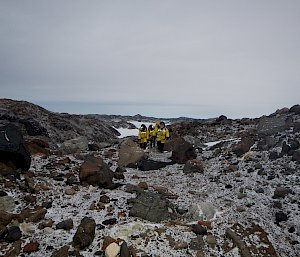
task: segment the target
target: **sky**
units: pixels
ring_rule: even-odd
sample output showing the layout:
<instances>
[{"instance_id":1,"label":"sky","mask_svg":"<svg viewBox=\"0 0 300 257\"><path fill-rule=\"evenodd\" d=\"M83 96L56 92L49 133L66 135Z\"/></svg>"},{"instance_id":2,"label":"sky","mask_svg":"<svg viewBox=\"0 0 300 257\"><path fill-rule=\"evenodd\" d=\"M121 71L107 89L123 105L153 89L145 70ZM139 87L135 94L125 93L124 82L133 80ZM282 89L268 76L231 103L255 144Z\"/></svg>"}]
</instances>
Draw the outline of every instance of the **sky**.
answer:
<instances>
[{"instance_id":1,"label":"sky","mask_svg":"<svg viewBox=\"0 0 300 257\"><path fill-rule=\"evenodd\" d=\"M281 108L300 104L300 0L180 0L114 0L110 1L98 0L25 0L1 0L0 5L0 98L8 98L33 102L53 111L75 113L89 113L130 115L139 114L158 117L179 117L184 116L198 118L216 117L222 114L231 118L256 117L269 114Z\"/></svg>"}]
</instances>

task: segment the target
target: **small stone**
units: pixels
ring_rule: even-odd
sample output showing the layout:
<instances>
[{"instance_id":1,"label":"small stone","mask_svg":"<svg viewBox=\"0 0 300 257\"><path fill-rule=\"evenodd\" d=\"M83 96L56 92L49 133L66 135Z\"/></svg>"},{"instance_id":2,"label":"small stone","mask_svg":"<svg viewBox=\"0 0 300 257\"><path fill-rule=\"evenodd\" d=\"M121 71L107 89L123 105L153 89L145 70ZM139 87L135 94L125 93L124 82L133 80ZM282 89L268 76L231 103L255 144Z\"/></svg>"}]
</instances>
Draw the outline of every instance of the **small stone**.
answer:
<instances>
[{"instance_id":1,"label":"small stone","mask_svg":"<svg viewBox=\"0 0 300 257\"><path fill-rule=\"evenodd\" d=\"M275 213L276 224L277 223L284 221L287 221L288 220L288 216L284 213L282 212L279 212Z\"/></svg>"},{"instance_id":2,"label":"small stone","mask_svg":"<svg viewBox=\"0 0 300 257\"><path fill-rule=\"evenodd\" d=\"M197 237L192 239L190 243L190 245L189 245L191 250L203 250L205 246L203 239L203 237L199 235Z\"/></svg>"},{"instance_id":3,"label":"small stone","mask_svg":"<svg viewBox=\"0 0 300 257\"><path fill-rule=\"evenodd\" d=\"M113 218L106 220L101 223L104 225L113 225L117 223L117 219L116 218Z\"/></svg>"},{"instance_id":4,"label":"small stone","mask_svg":"<svg viewBox=\"0 0 300 257\"><path fill-rule=\"evenodd\" d=\"M242 199L248 196L247 195L246 193L238 193L237 197L238 199Z\"/></svg>"},{"instance_id":5,"label":"small stone","mask_svg":"<svg viewBox=\"0 0 300 257\"><path fill-rule=\"evenodd\" d=\"M13 226L9 228L8 229L6 239L7 240L5 241L12 242L16 241L22 237L22 233L19 227L17 226Z\"/></svg>"},{"instance_id":6,"label":"small stone","mask_svg":"<svg viewBox=\"0 0 300 257\"><path fill-rule=\"evenodd\" d=\"M192 231L197 235L206 235L207 233L207 229L204 227L198 224L193 224L192 227Z\"/></svg>"},{"instance_id":7,"label":"small stone","mask_svg":"<svg viewBox=\"0 0 300 257\"><path fill-rule=\"evenodd\" d=\"M54 252L53 253L51 256L52 257L68 257L69 255L69 247L70 246L66 245L62 247L61 248Z\"/></svg>"},{"instance_id":8,"label":"small stone","mask_svg":"<svg viewBox=\"0 0 300 257\"><path fill-rule=\"evenodd\" d=\"M16 205L15 203L15 199L11 196L7 196L9 195L0 197L0 209L1 211L12 212L14 211Z\"/></svg>"},{"instance_id":9,"label":"small stone","mask_svg":"<svg viewBox=\"0 0 300 257\"><path fill-rule=\"evenodd\" d=\"M73 229L73 221L72 219L69 219L65 220L61 222L60 222L56 225L56 229L70 230Z\"/></svg>"},{"instance_id":10,"label":"small stone","mask_svg":"<svg viewBox=\"0 0 300 257\"><path fill-rule=\"evenodd\" d=\"M148 184L145 182L141 182L137 185L140 189L145 190L149 189L148 188Z\"/></svg>"},{"instance_id":11,"label":"small stone","mask_svg":"<svg viewBox=\"0 0 300 257\"><path fill-rule=\"evenodd\" d=\"M110 244L110 246L109 244L105 250L105 256L108 257L115 257L119 254L120 250L120 246L116 243L114 242Z\"/></svg>"},{"instance_id":12,"label":"small stone","mask_svg":"<svg viewBox=\"0 0 300 257\"><path fill-rule=\"evenodd\" d=\"M39 243L35 241L36 242L31 242L25 245L23 251L27 253L35 252L38 251L39 247Z\"/></svg>"},{"instance_id":13,"label":"small stone","mask_svg":"<svg viewBox=\"0 0 300 257\"><path fill-rule=\"evenodd\" d=\"M283 198L287 195L291 193L291 189L283 187L277 187L274 192L273 199Z\"/></svg>"},{"instance_id":14,"label":"small stone","mask_svg":"<svg viewBox=\"0 0 300 257\"><path fill-rule=\"evenodd\" d=\"M0 225L4 225L5 226L9 224L12 220L13 219L13 215L11 213L7 213L7 212L1 210L0 213Z\"/></svg>"},{"instance_id":15,"label":"small stone","mask_svg":"<svg viewBox=\"0 0 300 257\"><path fill-rule=\"evenodd\" d=\"M247 209L243 206L240 206L236 208L236 211L241 212L243 212Z\"/></svg>"},{"instance_id":16,"label":"small stone","mask_svg":"<svg viewBox=\"0 0 300 257\"><path fill-rule=\"evenodd\" d=\"M207 244L213 247L214 246L215 246L217 242L215 236L211 235L207 235L206 240Z\"/></svg>"},{"instance_id":17,"label":"small stone","mask_svg":"<svg viewBox=\"0 0 300 257\"><path fill-rule=\"evenodd\" d=\"M72 188L68 188L65 190L65 194L68 195L75 195L76 193L76 191Z\"/></svg>"},{"instance_id":18,"label":"small stone","mask_svg":"<svg viewBox=\"0 0 300 257\"><path fill-rule=\"evenodd\" d=\"M187 249L188 247L188 243L184 242L176 242L173 248L174 250L178 250Z\"/></svg>"},{"instance_id":19,"label":"small stone","mask_svg":"<svg viewBox=\"0 0 300 257\"><path fill-rule=\"evenodd\" d=\"M290 233L294 233L296 231L294 226L293 226L289 228L288 231Z\"/></svg>"},{"instance_id":20,"label":"small stone","mask_svg":"<svg viewBox=\"0 0 300 257\"><path fill-rule=\"evenodd\" d=\"M36 203L36 196L30 195L26 195L24 198L25 201L29 203Z\"/></svg>"},{"instance_id":21,"label":"small stone","mask_svg":"<svg viewBox=\"0 0 300 257\"><path fill-rule=\"evenodd\" d=\"M257 193L264 193L264 189L262 188L258 188L254 191Z\"/></svg>"},{"instance_id":22,"label":"small stone","mask_svg":"<svg viewBox=\"0 0 300 257\"><path fill-rule=\"evenodd\" d=\"M278 201L276 201L273 203L273 207L278 209L282 209L282 203Z\"/></svg>"},{"instance_id":23,"label":"small stone","mask_svg":"<svg viewBox=\"0 0 300 257\"><path fill-rule=\"evenodd\" d=\"M232 187L232 185L228 184L229 185L225 185L226 190L227 189L231 189Z\"/></svg>"},{"instance_id":24,"label":"small stone","mask_svg":"<svg viewBox=\"0 0 300 257\"><path fill-rule=\"evenodd\" d=\"M42 221L39 225L38 227L39 229L43 229L47 227L52 227L52 226L54 222L53 220L49 219Z\"/></svg>"},{"instance_id":25,"label":"small stone","mask_svg":"<svg viewBox=\"0 0 300 257\"><path fill-rule=\"evenodd\" d=\"M106 204L110 202L110 198L106 195L103 195L101 196L99 201L102 203L105 203Z\"/></svg>"}]
</instances>

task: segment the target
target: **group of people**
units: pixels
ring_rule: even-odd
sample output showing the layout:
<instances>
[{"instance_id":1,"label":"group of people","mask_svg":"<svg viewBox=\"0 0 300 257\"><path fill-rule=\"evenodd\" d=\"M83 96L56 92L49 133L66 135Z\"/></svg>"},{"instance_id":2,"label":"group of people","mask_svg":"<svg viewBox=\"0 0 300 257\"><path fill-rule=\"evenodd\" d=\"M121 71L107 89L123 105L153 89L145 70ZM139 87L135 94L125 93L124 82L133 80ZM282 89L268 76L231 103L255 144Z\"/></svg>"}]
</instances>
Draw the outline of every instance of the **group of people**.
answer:
<instances>
[{"instance_id":1,"label":"group of people","mask_svg":"<svg viewBox=\"0 0 300 257\"><path fill-rule=\"evenodd\" d=\"M149 147L152 148L157 146L158 150L161 152L165 151L164 150L164 144L166 140L170 137L169 131L164 122L159 122L157 121L153 127L153 125L149 125L148 129L143 123L141 126L138 133L138 142L140 146L142 149L146 149L149 142Z\"/></svg>"}]
</instances>

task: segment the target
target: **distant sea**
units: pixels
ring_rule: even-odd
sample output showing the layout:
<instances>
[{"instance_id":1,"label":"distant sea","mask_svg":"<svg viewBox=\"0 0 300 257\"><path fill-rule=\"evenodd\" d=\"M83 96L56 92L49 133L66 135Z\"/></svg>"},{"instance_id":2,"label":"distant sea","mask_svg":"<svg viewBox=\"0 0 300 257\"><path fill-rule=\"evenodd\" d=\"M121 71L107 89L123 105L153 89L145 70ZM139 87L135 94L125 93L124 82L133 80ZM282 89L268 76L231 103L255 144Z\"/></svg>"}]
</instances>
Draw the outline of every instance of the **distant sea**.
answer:
<instances>
[{"instance_id":1,"label":"distant sea","mask_svg":"<svg viewBox=\"0 0 300 257\"><path fill-rule=\"evenodd\" d=\"M138 114L149 117L168 118L186 117L193 118L204 119L217 117L221 115L225 115L229 118L240 118L247 117L251 118L269 114L277 110L270 108L269 112L261 109L257 110L252 109L248 110L245 108L222 107L192 104L153 104L145 103L147 104L124 103L108 103L86 102L44 102L34 101L34 103L50 111L63 113L62 112L73 114L95 114L118 115L128 115L132 116Z\"/></svg>"}]
</instances>

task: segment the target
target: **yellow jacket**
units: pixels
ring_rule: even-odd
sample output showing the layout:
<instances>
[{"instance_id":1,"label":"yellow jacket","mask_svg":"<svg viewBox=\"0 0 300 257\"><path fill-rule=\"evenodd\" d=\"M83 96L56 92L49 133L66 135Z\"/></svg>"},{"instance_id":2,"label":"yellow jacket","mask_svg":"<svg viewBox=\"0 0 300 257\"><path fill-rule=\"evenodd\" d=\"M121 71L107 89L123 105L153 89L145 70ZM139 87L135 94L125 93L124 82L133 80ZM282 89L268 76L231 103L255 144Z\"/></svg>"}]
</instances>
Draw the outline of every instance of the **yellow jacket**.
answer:
<instances>
[{"instance_id":1,"label":"yellow jacket","mask_svg":"<svg viewBox=\"0 0 300 257\"><path fill-rule=\"evenodd\" d=\"M138 137L138 142L141 143L146 143L149 137L148 130L144 131L139 130Z\"/></svg>"},{"instance_id":2,"label":"yellow jacket","mask_svg":"<svg viewBox=\"0 0 300 257\"><path fill-rule=\"evenodd\" d=\"M165 143L166 139L169 138L169 132L167 128L162 128L164 129L158 129L156 133L157 139L157 141L160 141L161 143Z\"/></svg>"}]
</instances>

